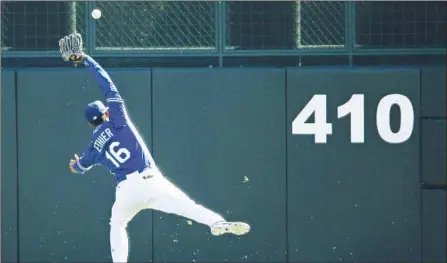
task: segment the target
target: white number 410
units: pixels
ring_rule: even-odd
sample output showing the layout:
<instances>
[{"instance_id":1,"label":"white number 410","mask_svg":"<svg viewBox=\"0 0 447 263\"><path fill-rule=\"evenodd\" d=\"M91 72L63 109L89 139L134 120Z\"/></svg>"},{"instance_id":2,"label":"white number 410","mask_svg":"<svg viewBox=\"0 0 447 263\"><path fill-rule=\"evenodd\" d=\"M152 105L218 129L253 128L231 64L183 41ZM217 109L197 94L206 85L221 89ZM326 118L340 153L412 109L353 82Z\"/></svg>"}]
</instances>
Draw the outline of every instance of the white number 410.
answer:
<instances>
[{"instance_id":1,"label":"white number 410","mask_svg":"<svg viewBox=\"0 0 447 263\"><path fill-rule=\"evenodd\" d=\"M412 134L414 123L414 113L412 103L406 96L399 94L391 94L382 98L378 105L376 115L376 122L378 133L384 141L395 144L404 142L408 140ZM299 135L314 135L315 143L327 143L327 135L332 135L332 124L327 122L326 110L327 112L326 95L314 95L292 122L292 134ZM355 94L344 104L337 107L337 117L340 118L350 115L351 127L351 143L364 143L364 94ZM399 106L400 112L400 127L398 131L394 133L391 129L390 124L390 110L393 105ZM307 119L313 114L314 112L314 123L306 123Z\"/></svg>"}]
</instances>

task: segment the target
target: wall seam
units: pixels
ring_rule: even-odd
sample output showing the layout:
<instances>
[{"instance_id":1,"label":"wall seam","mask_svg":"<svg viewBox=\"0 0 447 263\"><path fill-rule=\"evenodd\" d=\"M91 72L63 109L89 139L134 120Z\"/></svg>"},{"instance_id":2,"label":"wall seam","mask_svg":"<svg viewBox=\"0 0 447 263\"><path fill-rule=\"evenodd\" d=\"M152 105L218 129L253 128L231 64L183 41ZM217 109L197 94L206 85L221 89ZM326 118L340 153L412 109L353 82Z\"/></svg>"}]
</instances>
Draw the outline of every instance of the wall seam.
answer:
<instances>
[{"instance_id":1,"label":"wall seam","mask_svg":"<svg viewBox=\"0 0 447 263\"><path fill-rule=\"evenodd\" d=\"M285 184L286 182L285 189L285 208L286 206L285 213L285 223L286 235L285 233L286 241L286 262L290 262L289 249L288 220L288 198L289 200L288 191L288 135L288 130L287 109L288 104L287 102L288 92L287 69L284 69L284 86L285 92L284 101L285 108L284 106L285 116Z\"/></svg>"},{"instance_id":2,"label":"wall seam","mask_svg":"<svg viewBox=\"0 0 447 263\"><path fill-rule=\"evenodd\" d=\"M419 150L419 182L420 186L424 185L423 184L422 157L422 149L423 131L422 126L423 119L421 115L422 115L422 72L423 71L419 70L419 117ZM420 261L422 262L424 257L423 256L423 191L422 187L420 187L419 192L420 190Z\"/></svg>"},{"instance_id":3,"label":"wall seam","mask_svg":"<svg viewBox=\"0 0 447 263\"><path fill-rule=\"evenodd\" d=\"M18 74L17 70L14 70L15 88L15 111L16 119L15 117L16 146L16 210L17 208L16 213L17 235L17 242L16 246L17 246L16 250L17 256L16 255L17 262L21 262L20 259L20 217L19 202L20 198L19 191L19 140L19 123L18 118L19 120L18 107Z\"/></svg>"},{"instance_id":4,"label":"wall seam","mask_svg":"<svg viewBox=\"0 0 447 263\"><path fill-rule=\"evenodd\" d=\"M149 68L150 74L150 93L151 99L150 97L151 104L151 108L150 106L151 111L150 115L151 121L151 134L151 153L154 159L155 159L154 150L154 107L153 102L154 104L153 93L154 88L153 83L153 70ZM156 211L152 210L151 214L152 220L151 233L152 245L151 243L152 249L152 261L150 262L154 262L155 258L154 253L155 255L154 240L154 230L155 216L155 212Z\"/></svg>"}]
</instances>

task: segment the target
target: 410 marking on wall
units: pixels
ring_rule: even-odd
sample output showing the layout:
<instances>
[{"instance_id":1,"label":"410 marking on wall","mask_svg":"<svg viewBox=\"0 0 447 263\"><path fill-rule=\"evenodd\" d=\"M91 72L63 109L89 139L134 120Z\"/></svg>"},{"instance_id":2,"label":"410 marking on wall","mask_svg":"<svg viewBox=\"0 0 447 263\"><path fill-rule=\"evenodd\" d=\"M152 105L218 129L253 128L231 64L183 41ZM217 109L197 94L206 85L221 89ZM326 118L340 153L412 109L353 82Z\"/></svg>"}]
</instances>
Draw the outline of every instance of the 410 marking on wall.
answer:
<instances>
[{"instance_id":1,"label":"410 marking on wall","mask_svg":"<svg viewBox=\"0 0 447 263\"><path fill-rule=\"evenodd\" d=\"M376 112L376 124L379 135L385 141L392 144L396 144L403 143L410 138L414 127L414 110L411 102L406 96L399 94L390 94L383 97L378 104ZM327 122L327 95L322 94L318 94L313 96L292 122L292 134L297 135L314 135L315 143L327 143L327 135L332 135L332 124ZM353 94L347 102L337 107L337 116L339 119L349 115L351 124L350 131L351 143L364 143L365 139L364 122L365 122L364 105L364 94ZM393 132L390 126L390 117L391 107L395 105L400 109L400 127L397 132ZM308 119L314 112L314 123L305 123Z\"/></svg>"}]
</instances>

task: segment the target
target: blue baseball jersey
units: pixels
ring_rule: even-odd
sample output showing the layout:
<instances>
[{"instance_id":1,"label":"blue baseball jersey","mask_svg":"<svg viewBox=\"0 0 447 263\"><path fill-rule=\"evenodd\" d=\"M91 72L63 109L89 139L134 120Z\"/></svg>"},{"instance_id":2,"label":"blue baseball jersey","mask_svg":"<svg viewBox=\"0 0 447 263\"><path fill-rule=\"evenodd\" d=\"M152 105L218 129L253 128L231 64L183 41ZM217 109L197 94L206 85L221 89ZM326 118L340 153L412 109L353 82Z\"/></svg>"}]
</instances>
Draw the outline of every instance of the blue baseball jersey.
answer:
<instances>
[{"instance_id":1,"label":"blue baseball jersey","mask_svg":"<svg viewBox=\"0 0 447 263\"><path fill-rule=\"evenodd\" d=\"M128 174L148 168L155 168L154 161L146 145L141 136L133 124L128 115L124 102L115 85L107 73L95 60L87 55L83 63L87 66L88 71L94 76L102 91L106 100L109 113L109 120L100 125L95 128L91 140L79 160L74 166L76 173L84 173L96 165L100 165L106 168L114 175L117 182L121 181Z\"/></svg>"}]
</instances>

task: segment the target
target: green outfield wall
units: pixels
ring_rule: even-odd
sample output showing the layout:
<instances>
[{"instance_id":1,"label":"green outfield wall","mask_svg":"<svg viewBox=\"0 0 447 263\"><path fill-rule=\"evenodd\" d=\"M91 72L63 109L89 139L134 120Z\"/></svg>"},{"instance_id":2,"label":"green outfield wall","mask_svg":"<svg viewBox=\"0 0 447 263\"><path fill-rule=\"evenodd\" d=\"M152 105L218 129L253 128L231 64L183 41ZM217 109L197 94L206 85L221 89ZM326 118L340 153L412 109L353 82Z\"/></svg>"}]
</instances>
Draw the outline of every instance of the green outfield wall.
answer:
<instances>
[{"instance_id":1,"label":"green outfield wall","mask_svg":"<svg viewBox=\"0 0 447 263\"><path fill-rule=\"evenodd\" d=\"M129 224L130 246L130 262L423 262L446 262L446 189L446 81L445 68L373 68L351 69L329 68L303 69L294 68L280 69L266 68L149 69L109 69L110 74L125 100L131 117L142 134L164 174L200 203L220 213L230 220L244 220L252 224L252 232L244 237L227 236L213 238L206 227L176 216L145 210ZM111 262L109 247L109 217L114 198L114 179L104 168L96 168L85 175L74 175L68 172L68 162L74 152L81 153L93 132L83 120L83 110L88 102L102 98L93 78L83 69L47 69L2 70L1 114L2 119L1 214L2 262ZM394 93L404 95L413 107L414 125L411 135L405 142L394 144L384 141L377 129L377 108L383 98ZM315 94L326 95L327 122L332 123L332 133L325 144L316 144L312 135L292 135L292 121ZM353 94L363 94L364 102L365 143L350 143L350 119L337 117L337 107L347 102ZM393 131L399 130L401 115L397 106L390 109L390 126Z\"/></svg>"}]
</instances>

